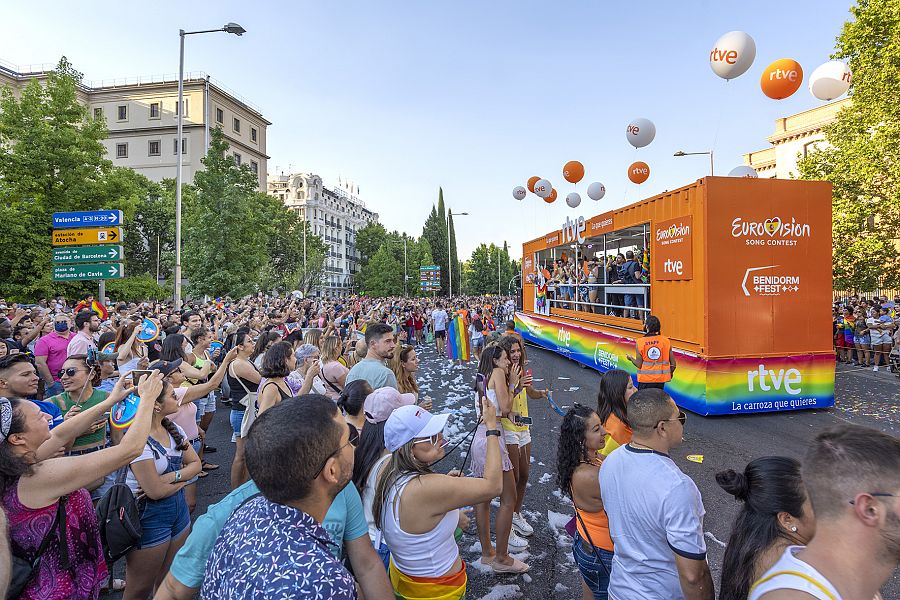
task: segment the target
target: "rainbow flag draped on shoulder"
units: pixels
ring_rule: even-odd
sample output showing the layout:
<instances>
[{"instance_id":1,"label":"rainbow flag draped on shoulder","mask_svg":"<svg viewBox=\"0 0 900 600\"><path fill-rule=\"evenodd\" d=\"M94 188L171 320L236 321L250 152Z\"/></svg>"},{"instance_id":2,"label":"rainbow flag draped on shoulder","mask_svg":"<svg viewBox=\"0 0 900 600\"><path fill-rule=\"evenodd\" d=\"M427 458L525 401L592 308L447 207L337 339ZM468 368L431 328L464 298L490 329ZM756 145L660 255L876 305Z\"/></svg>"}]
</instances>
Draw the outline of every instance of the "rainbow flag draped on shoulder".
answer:
<instances>
[{"instance_id":1,"label":"rainbow flag draped on shoulder","mask_svg":"<svg viewBox=\"0 0 900 600\"><path fill-rule=\"evenodd\" d=\"M463 316L457 314L449 323L447 333L447 356L452 360L468 361L470 354L469 341Z\"/></svg>"},{"instance_id":2,"label":"rainbow flag draped on shoulder","mask_svg":"<svg viewBox=\"0 0 900 600\"><path fill-rule=\"evenodd\" d=\"M466 591L467 577L465 564L463 561L463 568L456 574L435 578L408 576L400 572L391 560L389 568L389 576L397 599L402 600L464 600Z\"/></svg>"}]
</instances>

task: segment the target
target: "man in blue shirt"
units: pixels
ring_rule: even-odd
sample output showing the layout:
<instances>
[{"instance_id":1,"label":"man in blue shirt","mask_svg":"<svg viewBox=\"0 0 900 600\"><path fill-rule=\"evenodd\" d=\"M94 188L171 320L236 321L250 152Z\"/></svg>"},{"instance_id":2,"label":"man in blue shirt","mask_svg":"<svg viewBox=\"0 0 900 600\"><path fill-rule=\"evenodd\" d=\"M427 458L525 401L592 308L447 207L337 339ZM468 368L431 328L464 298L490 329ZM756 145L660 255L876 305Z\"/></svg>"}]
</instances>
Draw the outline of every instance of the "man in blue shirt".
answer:
<instances>
[{"instance_id":1,"label":"man in blue shirt","mask_svg":"<svg viewBox=\"0 0 900 600\"><path fill-rule=\"evenodd\" d=\"M232 493L230 502L236 505L248 498L227 520L210 552L202 587L202 596L208 598L271 598L275 597L357 599L357 589L353 578L336 557L332 538L322 523L337 497L348 493L352 511L361 513L359 496L349 483L353 465L353 449L349 442L349 428L333 402L324 396L309 395L284 401L260 415L246 436L245 455L250 476L262 495L253 497L252 485L248 484ZM367 545L370 557L364 559L357 574L366 598L392 598L393 594L383 566L368 541L366 523L357 517L350 520L351 534L363 533L348 541L347 548L352 560L357 546ZM178 575L191 559L186 559L169 574L161 592L171 591L174 583L197 584L197 579L181 583ZM230 507L216 505L214 514L203 525L198 521L198 531L207 528ZM340 539L348 539L347 528L340 524L333 527L335 535L342 528ZM345 495L344 509L337 507L337 513L344 512L350 517ZM174 593L171 597L186 597Z\"/></svg>"}]
</instances>

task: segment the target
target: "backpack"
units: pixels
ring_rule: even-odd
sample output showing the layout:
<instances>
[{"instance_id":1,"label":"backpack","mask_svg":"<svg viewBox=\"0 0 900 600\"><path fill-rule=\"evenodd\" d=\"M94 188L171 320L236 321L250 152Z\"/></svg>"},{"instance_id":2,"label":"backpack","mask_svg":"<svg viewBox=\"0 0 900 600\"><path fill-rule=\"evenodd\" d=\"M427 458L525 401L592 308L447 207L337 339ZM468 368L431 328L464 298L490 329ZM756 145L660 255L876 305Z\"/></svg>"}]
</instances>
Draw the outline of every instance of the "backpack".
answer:
<instances>
[{"instance_id":1,"label":"backpack","mask_svg":"<svg viewBox=\"0 0 900 600\"><path fill-rule=\"evenodd\" d=\"M142 507L130 488L124 483L128 466L119 469L115 484L103 495L96 508L96 513L99 526L104 558L109 566L135 548L142 536L141 514Z\"/></svg>"}]
</instances>

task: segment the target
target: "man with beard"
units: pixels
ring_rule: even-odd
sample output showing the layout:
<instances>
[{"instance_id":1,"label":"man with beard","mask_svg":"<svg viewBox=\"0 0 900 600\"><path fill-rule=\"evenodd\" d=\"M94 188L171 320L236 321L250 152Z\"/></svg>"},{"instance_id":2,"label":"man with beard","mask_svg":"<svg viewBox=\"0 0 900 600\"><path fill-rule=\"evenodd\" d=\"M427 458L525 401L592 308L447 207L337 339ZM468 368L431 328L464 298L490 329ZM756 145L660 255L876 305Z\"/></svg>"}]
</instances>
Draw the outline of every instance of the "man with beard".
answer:
<instances>
[{"instance_id":1,"label":"man with beard","mask_svg":"<svg viewBox=\"0 0 900 600\"><path fill-rule=\"evenodd\" d=\"M69 342L67 349L67 356L78 355L87 355L90 348L96 351L97 347L94 335L101 329L101 322L98 313L92 310L80 310L75 317L75 325L77 333Z\"/></svg>"},{"instance_id":2,"label":"man with beard","mask_svg":"<svg viewBox=\"0 0 900 600\"><path fill-rule=\"evenodd\" d=\"M802 478L815 514L816 528L814 536L807 546L788 546L778 562L757 581L751 589L749 600L807 600L811 598L827 600L866 600L877 597L878 590L890 578L900 562L900 440L876 430L854 425L842 425L827 430L818 435L807 451L802 470Z\"/></svg>"},{"instance_id":3,"label":"man with beard","mask_svg":"<svg viewBox=\"0 0 900 600\"><path fill-rule=\"evenodd\" d=\"M202 596L208 598L274 597L356 599L358 595L353 577L328 548L333 543L322 523L332 503L351 478L354 459L347 423L333 401L324 396L309 395L285 400L261 414L250 429L245 446L245 457L251 478L259 488L261 495L247 499L229 518L216 541L209 559L202 588ZM390 588L382 566L376 570L367 569L371 575L380 577L378 589L367 590L366 597L390 597Z\"/></svg>"},{"instance_id":4,"label":"man with beard","mask_svg":"<svg viewBox=\"0 0 900 600\"><path fill-rule=\"evenodd\" d=\"M384 387L391 387L398 389L398 382L392 370L385 365L385 361L392 358L396 345L392 327L383 323L368 324L365 335L365 341L368 350L365 358L356 364L349 372L345 380L345 386L353 381L361 379L366 380L375 390Z\"/></svg>"}]
</instances>

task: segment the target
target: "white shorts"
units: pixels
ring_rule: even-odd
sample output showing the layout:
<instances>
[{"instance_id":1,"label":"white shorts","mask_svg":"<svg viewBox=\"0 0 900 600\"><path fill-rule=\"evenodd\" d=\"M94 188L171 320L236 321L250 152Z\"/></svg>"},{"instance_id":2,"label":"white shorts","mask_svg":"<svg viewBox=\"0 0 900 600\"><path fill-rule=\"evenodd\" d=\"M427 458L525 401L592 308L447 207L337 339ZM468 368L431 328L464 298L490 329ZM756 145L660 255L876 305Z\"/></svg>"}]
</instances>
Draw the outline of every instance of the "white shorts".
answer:
<instances>
[{"instance_id":1,"label":"white shorts","mask_svg":"<svg viewBox=\"0 0 900 600\"><path fill-rule=\"evenodd\" d=\"M893 344L893 339L890 333L886 334L883 332L878 334L874 333L871 334L871 344L875 345L878 344Z\"/></svg>"},{"instance_id":2,"label":"white shorts","mask_svg":"<svg viewBox=\"0 0 900 600\"><path fill-rule=\"evenodd\" d=\"M503 432L506 445L516 445L523 447L530 443L531 443L530 429L526 429L523 431L511 431L503 428Z\"/></svg>"}]
</instances>

